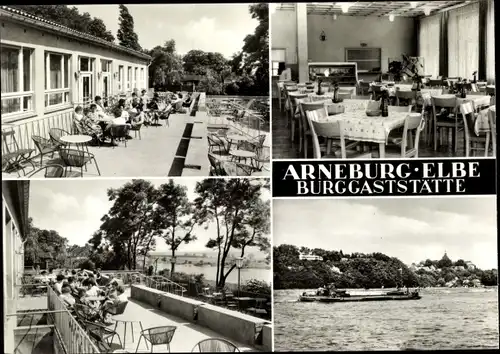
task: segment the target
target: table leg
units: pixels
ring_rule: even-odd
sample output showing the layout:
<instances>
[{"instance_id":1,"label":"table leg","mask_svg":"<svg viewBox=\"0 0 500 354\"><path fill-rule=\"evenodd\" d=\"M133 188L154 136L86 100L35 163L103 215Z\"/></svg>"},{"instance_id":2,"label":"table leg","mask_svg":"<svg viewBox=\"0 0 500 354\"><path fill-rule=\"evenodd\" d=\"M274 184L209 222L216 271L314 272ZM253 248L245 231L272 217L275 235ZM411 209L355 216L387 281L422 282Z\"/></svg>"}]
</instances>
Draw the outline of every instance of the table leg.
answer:
<instances>
[{"instance_id":1,"label":"table leg","mask_svg":"<svg viewBox=\"0 0 500 354\"><path fill-rule=\"evenodd\" d=\"M385 143L379 143L379 158L383 159L384 157L385 159Z\"/></svg>"},{"instance_id":2,"label":"table leg","mask_svg":"<svg viewBox=\"0 0 500 354\"><path fill-rule=\"evenodd\" d=\"M127 322L123 322L124 324L124 335L123 344L125 347L126 341L126 334L127 326Z\"/></svg>"}]
</instances>

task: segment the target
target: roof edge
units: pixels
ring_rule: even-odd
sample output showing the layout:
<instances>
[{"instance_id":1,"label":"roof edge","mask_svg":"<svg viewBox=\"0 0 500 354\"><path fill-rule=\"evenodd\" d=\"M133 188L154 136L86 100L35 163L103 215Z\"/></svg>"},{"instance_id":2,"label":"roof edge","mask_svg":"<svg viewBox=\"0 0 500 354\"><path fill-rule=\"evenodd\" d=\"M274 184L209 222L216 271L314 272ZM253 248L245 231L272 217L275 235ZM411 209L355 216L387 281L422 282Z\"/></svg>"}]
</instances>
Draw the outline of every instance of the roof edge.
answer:
<instances>
[{"instance_id":1,"label":"roof edge","mask_svg":"<svg viewBox=\"0 0 500 354\"><path fill-rule=\"evenodd\" d=\"M15 9L2 5L0 8L0 17L2 16L9 17L22 22L30 21L31 24L49 30L62 32L66 35L95 44L127 53L140 58L150 60L153 58L145 53L128 48L119 45L105 40L101 38L74 30L70 28L51 21L46 20L23 11Z\"/></svg>"}]
</instances>

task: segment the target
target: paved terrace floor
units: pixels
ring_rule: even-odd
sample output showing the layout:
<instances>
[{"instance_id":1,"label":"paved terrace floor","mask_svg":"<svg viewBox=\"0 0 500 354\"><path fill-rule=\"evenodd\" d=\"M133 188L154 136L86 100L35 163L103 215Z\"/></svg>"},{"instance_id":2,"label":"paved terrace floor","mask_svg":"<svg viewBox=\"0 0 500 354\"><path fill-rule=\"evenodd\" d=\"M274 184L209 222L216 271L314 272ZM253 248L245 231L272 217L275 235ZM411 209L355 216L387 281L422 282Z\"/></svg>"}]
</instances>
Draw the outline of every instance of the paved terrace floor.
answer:
<instances>
[{"instance_id":1,"label":"paved terrace floor","mask_svg":"<svg viewBox=\"0 0 500 354\"><path fill-rule=\"evenodd\" d=\"M141 321L144 329L160 326L176 326L177 328L170 344L170 352L191 352L194 346L200 341L209 338L223 338L233 343L243 352L255 352L259 350L237 342L204 327L191 323L183 319L173 316L154 308L147 304L131 299L130 294L130 288L125 291L130 300L124 314L119 317L126 319ZM132 343L131 326L127 324L127 336L124 349L119 349L118 338L114 338L112 347L115 353L135 353L141 331L139 323L134 323L134 340ZM21 298L18 304L18 310L36 309L47 309L47 300L46 296L40 296L38 297L29 297ZM139 352L148 353L152 352L150 346L148 350L143 338L139 348ZM159 353L163 353L168 352L166 345L159 345L154 347L154 352ZM123 324L118 324L117 331L121 338L123 344L124 341L123 334L124 329ZM114 328L113 324L110 328Z\"/></svg>"},{"instance_id":2,"label":"paved terrace floor","mask_svg":"<svg viewBox=\"0 0 500 354\"><path fill-rule=\"evenodd\" d=\"M95 156L102 177L133 177L137 176L152 177L185 176L209 176L208 145L205 152L196 154L196 165L200 165L201 169L195 170L184 168L184 158L192 151L188 150L197 148L201 145L188 143L194 130L191 128L194 122L202 120L205 126L213 126L214 120L206 116L206 112L198 112L195 118L187 114L171 114L168 127L164 120L157 126L141 126L141 140L133 131L129 132L132 138L127 140L127 148L122 141L115 147L104 145L100 147L94 146L88 146L89 151ZM251 136L266 134L265 146L271 145L269 132L260 131L229 122L223 118L218 118L216 122L218 126L231 124ZM89 163L83 177L99 177L94 163ZM53 163L64 165L58 156L52 159L50 155L45 155L41 164L45 165ZM80 168L74 168L72 172L68 172L69 177L80 177ZM5 178L18 178L17 172L1 174ZM32 160L37 168L40 167L40 158L36 157ZM28 163L25 170L28 175L33 171L32 167ZM43 178L43 171L34 175L33 177ZM269 164L265 164L266 171L269 171Z\"/></svg>"}]
</instances>

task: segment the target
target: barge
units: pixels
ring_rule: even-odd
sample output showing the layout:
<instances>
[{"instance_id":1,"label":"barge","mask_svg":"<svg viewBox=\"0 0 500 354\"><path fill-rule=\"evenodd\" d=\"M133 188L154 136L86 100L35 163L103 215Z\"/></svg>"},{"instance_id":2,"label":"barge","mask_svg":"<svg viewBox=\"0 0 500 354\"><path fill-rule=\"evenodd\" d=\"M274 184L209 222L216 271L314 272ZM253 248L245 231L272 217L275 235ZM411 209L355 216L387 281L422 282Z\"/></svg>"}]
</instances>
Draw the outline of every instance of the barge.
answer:
<instances>
[{"instance_id":1,"label":"barge","mask_svg":"<svg viewBox=\"0 0 500 354\"><path fill-rule=\"evenodd\" d=\"M389 292L380 294L352 295L344 291L334 293L328 296L322 295L324 296L312 295L304 294L300 296L298 301L303 302L321 302L325 303L344 302L355 302L378 301L394 301L417 300L421 299L421 297L417 291L408 292L398 291Z\"/></svg>"}]
</instances>

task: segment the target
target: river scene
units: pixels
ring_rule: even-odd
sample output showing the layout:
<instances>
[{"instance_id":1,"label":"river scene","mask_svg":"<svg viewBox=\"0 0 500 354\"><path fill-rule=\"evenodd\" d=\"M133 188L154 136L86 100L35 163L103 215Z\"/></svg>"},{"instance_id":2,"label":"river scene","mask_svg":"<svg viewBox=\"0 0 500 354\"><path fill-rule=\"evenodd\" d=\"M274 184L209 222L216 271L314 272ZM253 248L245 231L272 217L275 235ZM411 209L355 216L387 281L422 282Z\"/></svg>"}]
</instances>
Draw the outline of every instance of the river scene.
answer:
<instances>
[{"instance_id":1,"label":"river scene","mask_svg":"<svg viewBox=\"0 0 500 354\"><path fill-rule=\"evenodd\" d=\"M274 290L274 330L276 351L301 351L326 350L331 351L354 350L425 350L448 349L497 349L499 345L498 308L498 286L485 288L431 288L419 289L422 299L415 301L400 301L337 303L297 302L299 295L306 291L316 291L303 289ZM364 290L355 289L351 292L360 293Z\"/></svg>"}]
</instances>

